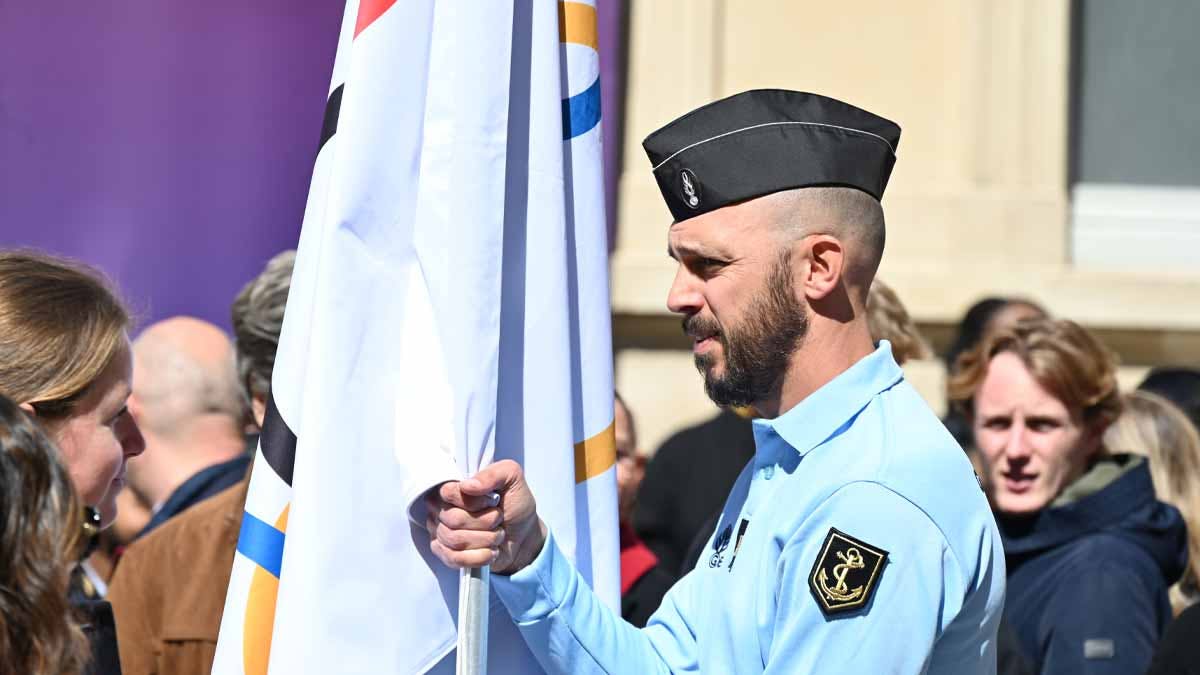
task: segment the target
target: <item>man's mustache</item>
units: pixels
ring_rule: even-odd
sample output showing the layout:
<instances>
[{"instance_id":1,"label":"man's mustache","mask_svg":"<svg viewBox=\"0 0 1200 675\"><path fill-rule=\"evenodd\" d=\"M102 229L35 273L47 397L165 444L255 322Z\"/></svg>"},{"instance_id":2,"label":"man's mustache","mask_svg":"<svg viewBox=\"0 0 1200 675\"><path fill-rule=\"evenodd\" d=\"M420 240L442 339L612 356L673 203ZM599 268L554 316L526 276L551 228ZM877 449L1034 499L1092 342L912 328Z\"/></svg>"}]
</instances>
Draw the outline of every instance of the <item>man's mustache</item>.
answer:
<instances>
[{"instance_id":1,"label":"man's mustache","mask_svg":"<svg viewBox=\"0 0 1200 675\"><path fill-rule=\"evenodd\" d=\"M685 334L695 339L701 339L718 336L721 332L720 324L716 320L698 315L693 315L682 319L682 327Z\"/></svg>"}]
</instances>

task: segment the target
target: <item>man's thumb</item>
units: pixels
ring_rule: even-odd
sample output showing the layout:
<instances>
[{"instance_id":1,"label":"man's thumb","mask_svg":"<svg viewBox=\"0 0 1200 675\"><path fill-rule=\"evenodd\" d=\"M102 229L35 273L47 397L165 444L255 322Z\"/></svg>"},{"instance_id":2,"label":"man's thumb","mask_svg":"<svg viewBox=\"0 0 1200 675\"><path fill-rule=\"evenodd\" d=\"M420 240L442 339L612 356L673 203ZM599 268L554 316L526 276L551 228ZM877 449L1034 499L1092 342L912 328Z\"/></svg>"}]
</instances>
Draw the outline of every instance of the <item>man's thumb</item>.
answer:
<instances>
[{"instance_id":1,"label":"man's thumb","mask_svg":"<svg viewBox=\"0 0 1200 675\"><path fill-rule=\"evenodd\" d=\"M501 460L482 469L474 476L460 482L460 488L463 493L474 496L482 496L497 492L504 492L521 478L521 466L512 460Z\"/></svg>"}]
</instances>

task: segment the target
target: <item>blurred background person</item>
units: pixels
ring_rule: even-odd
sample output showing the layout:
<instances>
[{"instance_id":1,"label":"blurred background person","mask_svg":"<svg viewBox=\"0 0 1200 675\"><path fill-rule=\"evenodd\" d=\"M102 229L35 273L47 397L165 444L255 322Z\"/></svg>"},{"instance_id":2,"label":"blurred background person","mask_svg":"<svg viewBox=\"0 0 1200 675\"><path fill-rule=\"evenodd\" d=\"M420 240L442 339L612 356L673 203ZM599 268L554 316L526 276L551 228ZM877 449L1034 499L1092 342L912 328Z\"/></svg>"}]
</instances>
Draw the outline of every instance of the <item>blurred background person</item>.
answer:
<instances>
[{"instance_id":1,"label":"blurred background person","mask_svg":"<svg viewBox=\"0 0 1200 675\"><path fill-rule=\"evenodd\" d=\"M636 429L634 417L622 398L617 392L614 396L614 424L617 462L616 466L619 514L621 602L621 614L625 620L638 627L643 627L659 605L663 596L678 577L674 570L666 570L659 566L658 558L638 537L632 525L632 518L640 484L644 478L646 459L638 450Z\"/></svg>"},{"instance_id":2,"label":"blurred background person","mask_svg":"<svg viewBox=\"0 0 1200 675\"><path fill-rule=\"evenodd\" d=\"M10 400L0 395L0 575L0 675L78 675L89 659L89 644L68 603L68 589L73 571L84 553L86 541L84 508L56 449L40 428Z\"/></svg>"},{"instance_id":3,"label":"blurred background person","mask_svg":"<svg viewBox=\"0 0 1200 675\"><path fill-rule=\"evenodd\" d=\"M1071 321L1035 319L995 333L959 360L960 368L949 383L951 398L970 419L985 471L985 484L1004 538L1008 576L1005 617L1016 634L1026 658L1038 673L1141 673L1149 666L1156 644L1172 615L1166 589L1180 577L1186 563L1186 529L1178 510L1156 499L1150 472L1144 457L1111 453L1103 444L1104 433L1121 412L1114 357L1089 333Z\"/></svg>"},{"instance_id":4,"label":"blurred background person","mask_svg":"<svg viewBox=\"0 0 1200 675\"><path fill-rule=\"evenodd\" d=\"M74 263L31 252L0 252L0 393L17 402L41 424L57 447L83 503L98 510L101 527L107 527L115 519L117 495L125 484L125 464L144 450L144 440L126 404L131 391L133 363L129 340L130 317L119 299L98 272ZM82 614L93 650L92 673L120 673L111 607L104 600L104 582L84 564L73 578L71 598Z\"/></svg>"},{"instance_id":5,"label":"blurred background person","mask_svg":"<svg viewBox=\"0 0 1200 675\"><path fill-rule=\"evenodd\" d=\"M1188 607L1169 625L1160 643L1147 675L1195 675L1200 672L1200 602Z\"/></svg>"},{"instance_id":6,"label":"blurred background person","mask_svg":"<svg viewBox=\"0 0 1200 675\"><path fill-rule=\"evenodd\" d=\"M636 533L657 558L660 568L678 578L692 568L687 559L694 540L698 537L706 539L711 528L708 524L721 509L738 475L754 454L754 441L749 412L721 409L717 415L698 425L683 429L670 436L657 450L647 464L644 478L636 500L633 522Z\"/></svg>"},{"instance_id":7,"label":"blurred background person","mask_svg":"<svg viewBox=\"0 0 1200 675\"><path fill-rule=\"evenodd\" d=\"M1138 389L1156 394L1171 402L1184 413L1196 429L1200 430L1200 370L1178 367L1156 368L1150 371L1139 385Z\"/></svg>"},{"instance_id":8,"label":"blurred background person","mask_svg":"<svg viewBox=\"0 0 1200 675\"><path fill-rule=\"evenodd\" d=\"M124 675L210 675L251 473L246 469L238 483L173 518L133 544L126 551L111 583L111 598L117 619ZM252 405L254 421L260 428L266 412L272 372L295 258L294 250L274 256L257 277L245 285L234 301L231 314L235 341L238 379Z\"/></svg>"},{"instance_id":9,"label":"blurred background person","mask_svg":"<svg viewBox=\"0 0 1200 675\"><path fill-rule=\"evenodd\" d=\"M1200 598L1200 435L1185 414L1165 398L1146 391L1136 391L1126 395L1124 411L1105 435L1104 444L1111 452L1140 454L1149 458L1149 468L1158 499L1176 507L1182 515L1188 530L1188 566L1182 578L1169 590L1173 610L1177 614Z\"/></svg>"},{"instance_id":10,"label":"blurred background person","mask_svg":"<svg viewBox=\"0 0 1200 675\"><path fill-rule=\"evenodd\" d=\"M880 279L875 279L869 289L866 304L867 320L872 337L877 341L888 340L892 346L893 357L899 365L904 365L907 361L927 359L932 355L932 351L926 339L921 334L906 308L894 290Z\"/></svg>"},{"instance_id":11,"label":"blurred background person","mask_svg":"<svg viewBox=\"0 0 1200 675\"><path fill-rule=\"evenodd\" d=\"M962 355L975 349L993 334L1026 319L1048 318L1049 314L1037 304L1029 300L1003 297L988 297L976 302L967 310L959 324L954 339L943 355L948 380L953 377L958 367L957 362ZM971 457L978 470L978 460L974 452L974 437L970 422L958 408L951 404L942 422Z\"/></svg>"},{"instance_id":12,"label":"blurred background person","mask_svg":"<svg viewBox=\"0 0 1200 675\"><path fill-rule=\"evenodd\" d=\"M225 333L213 324L190 317L173 317L147 327L133 342L135 369L129 407L146 441L147 451L129 463L129 487L152 505L152 516L138 536L142 536L191 506L226 489L241 480L250 464L244 432L249 416L248 399L237 383L233 345Z\"/></svg>"}]
</instances>

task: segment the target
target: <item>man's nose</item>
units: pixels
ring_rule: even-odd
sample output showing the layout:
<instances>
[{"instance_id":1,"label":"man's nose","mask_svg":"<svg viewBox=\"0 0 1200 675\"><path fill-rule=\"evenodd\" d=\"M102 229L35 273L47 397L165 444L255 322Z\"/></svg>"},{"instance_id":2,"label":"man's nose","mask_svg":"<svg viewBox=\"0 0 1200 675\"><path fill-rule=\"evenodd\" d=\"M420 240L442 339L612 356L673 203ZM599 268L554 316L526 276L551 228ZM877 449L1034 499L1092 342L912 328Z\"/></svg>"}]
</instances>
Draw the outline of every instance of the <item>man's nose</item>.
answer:
<instances>
[{"instance_id":1,"label":"man's nose","mask_svg":"<svg viewBox=\"0 0 1200 675\"><path fill-rule=\"evenodd\" d=\"M1031 453L1031 449L1028 442L1028 431L1023 424L1013 424L1009 430L1005 445L1005 455L1010 459L1014 459L1018 460L1027 459Z\"/></svg>"},{"instance_id":2,"label":"man's nose","mask_svg":"<svg viewBox=\"0 0 1200 675\"><path fill-rule=\"evenodd\" d=\"M699 311L703 305L703 300L698 279L687 270L686 266L679 264L675 277L668 293L667 306L670 311L677 314L692 315Z\"/></svg>"}]
</instances>

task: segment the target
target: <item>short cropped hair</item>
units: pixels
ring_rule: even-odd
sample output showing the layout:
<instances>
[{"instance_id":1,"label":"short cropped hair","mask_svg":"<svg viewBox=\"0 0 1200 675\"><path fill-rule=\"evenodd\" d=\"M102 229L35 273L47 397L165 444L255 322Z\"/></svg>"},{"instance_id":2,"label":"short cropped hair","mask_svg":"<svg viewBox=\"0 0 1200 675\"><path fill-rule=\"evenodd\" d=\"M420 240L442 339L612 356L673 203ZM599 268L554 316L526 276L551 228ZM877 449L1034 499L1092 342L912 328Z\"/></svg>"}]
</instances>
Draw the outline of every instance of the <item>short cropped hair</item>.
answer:
<instances>
[{"instance_id":1,"label":"short cropped hair","mask_svg":"<svg viewBox=\"0 0 1200 675\"><path fill-rule=\"evenodd\" d=\"M969 417L973 416L973 398L986 377L990 361L1000 353L1011 352L1019 358L1036 381L1088 427L1101 432L1117 419L1122 409L1116 376L1117 358L1090 332L1070 320L1034 319L1020 322L1011 328L998 331L972 350L960 355L955 370L948 383L949 399Z\"/></svg>"}]
</instances>

